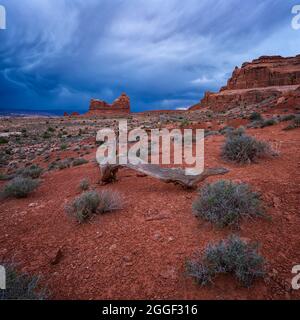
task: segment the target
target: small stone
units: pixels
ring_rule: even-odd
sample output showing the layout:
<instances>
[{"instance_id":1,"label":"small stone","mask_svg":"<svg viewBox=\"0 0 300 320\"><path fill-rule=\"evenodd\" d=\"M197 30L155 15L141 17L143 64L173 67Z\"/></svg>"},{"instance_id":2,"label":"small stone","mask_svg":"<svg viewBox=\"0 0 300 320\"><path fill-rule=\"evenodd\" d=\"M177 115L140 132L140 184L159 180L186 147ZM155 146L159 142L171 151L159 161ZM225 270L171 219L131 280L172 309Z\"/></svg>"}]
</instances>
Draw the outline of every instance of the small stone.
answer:
<instances>
[{"instance_id":1,"label":"small stone","mask_svg":"<svg viewBox=\"0 0 300 320\"><path fill-rule=\"evenodd\" d=\"M130 256L124 256L123 259L125 262L131 262L131 260L132 260Z\"/></svg>"},{"instance_id":2,"label":"small stone","mask_svg":"<svg viewBox=\"0 0 300 320\"><path fill-rule=\"evenodd\" d=\"M154 234L153 239L156 240L156 241L161 239L161 234L157 232L157 233Z\"/></svg>"},{"instance_id":3,"label":"small stone","mask_svg":"<svg viewBox=\"0 0 300 320\"><path fill-rule=\"evenodd\" d=\"M31 203L30 202L29 207L34 207L38 204L34 203Z\"/></svg>"},{"instance_id":4,"label":"small stone","mask_svg":"<svg viewBox=\"0 0 300 320\"><path fill-rule=\"evenodd\" d=\"M58 249L55 255L51 260L51 262L50 260L51 265L57 265L61 260L63 256L62 250L60 249Z\"/></svg>"},{"instance_id":5,"label":"small stone","mask_svg":"<svg viewBox=\"0 0 300 320\"><path fill-rule=\"evenodd\" d=\"M112 251L116 249L118 247L116 246L118 245L114 244L110 246L109 250Z\"/></svg>"}]
</instances>

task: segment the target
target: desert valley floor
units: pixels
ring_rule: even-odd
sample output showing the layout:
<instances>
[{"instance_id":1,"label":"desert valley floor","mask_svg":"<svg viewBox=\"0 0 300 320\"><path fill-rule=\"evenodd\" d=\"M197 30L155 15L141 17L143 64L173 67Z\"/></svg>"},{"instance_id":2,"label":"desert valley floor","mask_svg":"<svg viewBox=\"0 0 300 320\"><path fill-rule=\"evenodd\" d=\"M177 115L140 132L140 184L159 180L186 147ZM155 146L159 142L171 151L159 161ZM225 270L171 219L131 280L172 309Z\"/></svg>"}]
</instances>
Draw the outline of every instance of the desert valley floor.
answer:
<instances>
[{"instance_id":1,"label":"desert valley floor","mask_svg":"<svg viewBox=\"0 0 300 320\"><path fill-rule=\"evenodd\" d=\"M31 162L46 168L53 160L79 156L79 145L89 151L80 153L89 163L60 170L44 170L39 188L27 198L0 200L0 260L15 261L20 271L41 275L42 283L48 287L51 299L278 299L300 299L300 292L291 289L292 267L300 262L300 220L299 209L300 177L299 173L300 157L300 139L299 128L286 131L287 121L263 128L246 128L247 134L270 143L279 156L260 159L255 163L243 165L228 163L221 158L220 151L225 138L222 134L205 137L205 167L223 166L231 171L222 177L214 176L199 184L199 189L206 183L223 179L249 183L255 191L261 193L266 210L271 219L255 219L242 222L239 230L219 229L209 223L196 218L192 213L192 203L198 192L185 190L178 186L167 184L127 169L120 170L117 182L106 186L99 185L99 169L94 160L96 149L94 135L88 135L75 142L68 142L68 148L55 148L50 146ZM185 263L195 250L202 250L210 242L225 238L232 233L238 233L242 239L257 241L261 244L260 251L267 261L267 274L264 280L257 280L250 289L243 288L231 275L219 276L212 286L201 287L185 274ZM94 217L85 224L78 224L65 214L65 205L81 193L78 186L84 177L90 180L90 188L98 190L106 189L120 191L124 200L123 209L107 214ZM67 118L36 119L1 119L2 128L10 126L10 131L19 131L27 123L27 132L43 128L64 126L70 131L76 122L81 127L90 121ZM228 121L227 125L236 127L249 123L245 118ZM216 130L217 121L195 125L201 129L208 125L212 130ZM59 261L52 263L59 253ZM1 181L1 187L6 183Z\"/></svg>"}]
</instances>

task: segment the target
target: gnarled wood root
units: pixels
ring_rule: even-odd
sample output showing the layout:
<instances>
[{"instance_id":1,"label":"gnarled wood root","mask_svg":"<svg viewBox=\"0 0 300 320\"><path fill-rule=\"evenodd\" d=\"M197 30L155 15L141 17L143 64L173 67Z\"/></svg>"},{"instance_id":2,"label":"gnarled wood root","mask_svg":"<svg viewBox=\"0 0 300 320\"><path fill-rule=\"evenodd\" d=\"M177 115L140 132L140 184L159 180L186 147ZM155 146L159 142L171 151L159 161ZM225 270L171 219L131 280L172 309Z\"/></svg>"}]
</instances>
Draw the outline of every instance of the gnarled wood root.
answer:
<instances>
[{"instance_id":1,"label":"gnarled wood root","mask_svg":"<svg viewBox=\"0 0 300 320\"><path fill-rule=\"evenodd\" d=\"M116 175L119 169L119 168L123 167L131 169L138 172L158 179L166 183L173 183L177 185L180 185L185 188L196 188L198 183L204 180L210 176L217 175L221 175L225 174L229 172L229 170L224 168L215 168L205 169L202 174L193 176L191 174L190 176L185 174L185 170L180 168L163 168L158 165L150 164L144 164L134 165L130 164L122 165L113 165L108 164L100 166L101 176L101 184L107 184L116 181Z\"/></svg>"}]
</instances>

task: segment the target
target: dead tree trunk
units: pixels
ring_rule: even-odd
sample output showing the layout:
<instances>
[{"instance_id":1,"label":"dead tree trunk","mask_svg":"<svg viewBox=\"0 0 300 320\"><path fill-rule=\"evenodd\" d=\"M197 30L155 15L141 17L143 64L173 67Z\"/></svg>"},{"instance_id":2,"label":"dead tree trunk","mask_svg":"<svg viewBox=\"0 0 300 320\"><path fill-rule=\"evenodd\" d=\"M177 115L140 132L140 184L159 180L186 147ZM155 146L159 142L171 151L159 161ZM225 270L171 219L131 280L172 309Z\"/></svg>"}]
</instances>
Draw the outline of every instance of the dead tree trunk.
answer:
<instances>
[{"instance_id":1,"label":"dead tree trunk","mask_svg":"<svg viewBox=\"0 0 300 320\"><path fill-rule=\"evenodd\" d=\"M134 165L130 164L124 165L112 165L108 164L106 165L100 166L101 176L100 182L103 184L107 184L116 181L116 175L119 168L123 167L128 168L141 173L158 179L166 183L172 183L178 185L180 185L185 188L196 188L198 183L204 180L210 176L217 175L221 175L225 174L229 172L229 170L224 168L217 168L205 169L203 173L199 175L191 176L186 175L184 169L178 168L163 168L158 165L150 164L144 164Z\"/></svg>"}]
</instances>

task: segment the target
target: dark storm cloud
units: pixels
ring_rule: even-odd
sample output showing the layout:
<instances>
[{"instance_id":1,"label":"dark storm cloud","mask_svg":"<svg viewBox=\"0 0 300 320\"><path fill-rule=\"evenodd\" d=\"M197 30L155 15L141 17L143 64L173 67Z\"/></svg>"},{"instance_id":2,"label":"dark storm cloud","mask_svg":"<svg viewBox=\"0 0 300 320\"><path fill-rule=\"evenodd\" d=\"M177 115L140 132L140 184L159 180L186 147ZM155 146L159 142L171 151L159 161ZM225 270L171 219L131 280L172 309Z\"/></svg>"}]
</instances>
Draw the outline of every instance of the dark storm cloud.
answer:
<instances>
[{"instance_id":1,"label":"dark storm cloud","mask_svg":"<svg viewBox=\"0 0 300 320\"><path fill-rule=\"evenodd\" d=\"M97 97L111 101L123 91L131 95L134 111L153 108L164 109L188 106L198 101L206 90L215 90L225 83L234 66L262 55L269 54L294 55L299 53L300 33L291 28L291 8L297 1L252 0L246 1L226 0L188 0L184 2L180 0L43 0L0 0L7 10L7 31L0 30L0 108L35 108L85 110L91 97Z\"/></svg>"}]
</instances>

